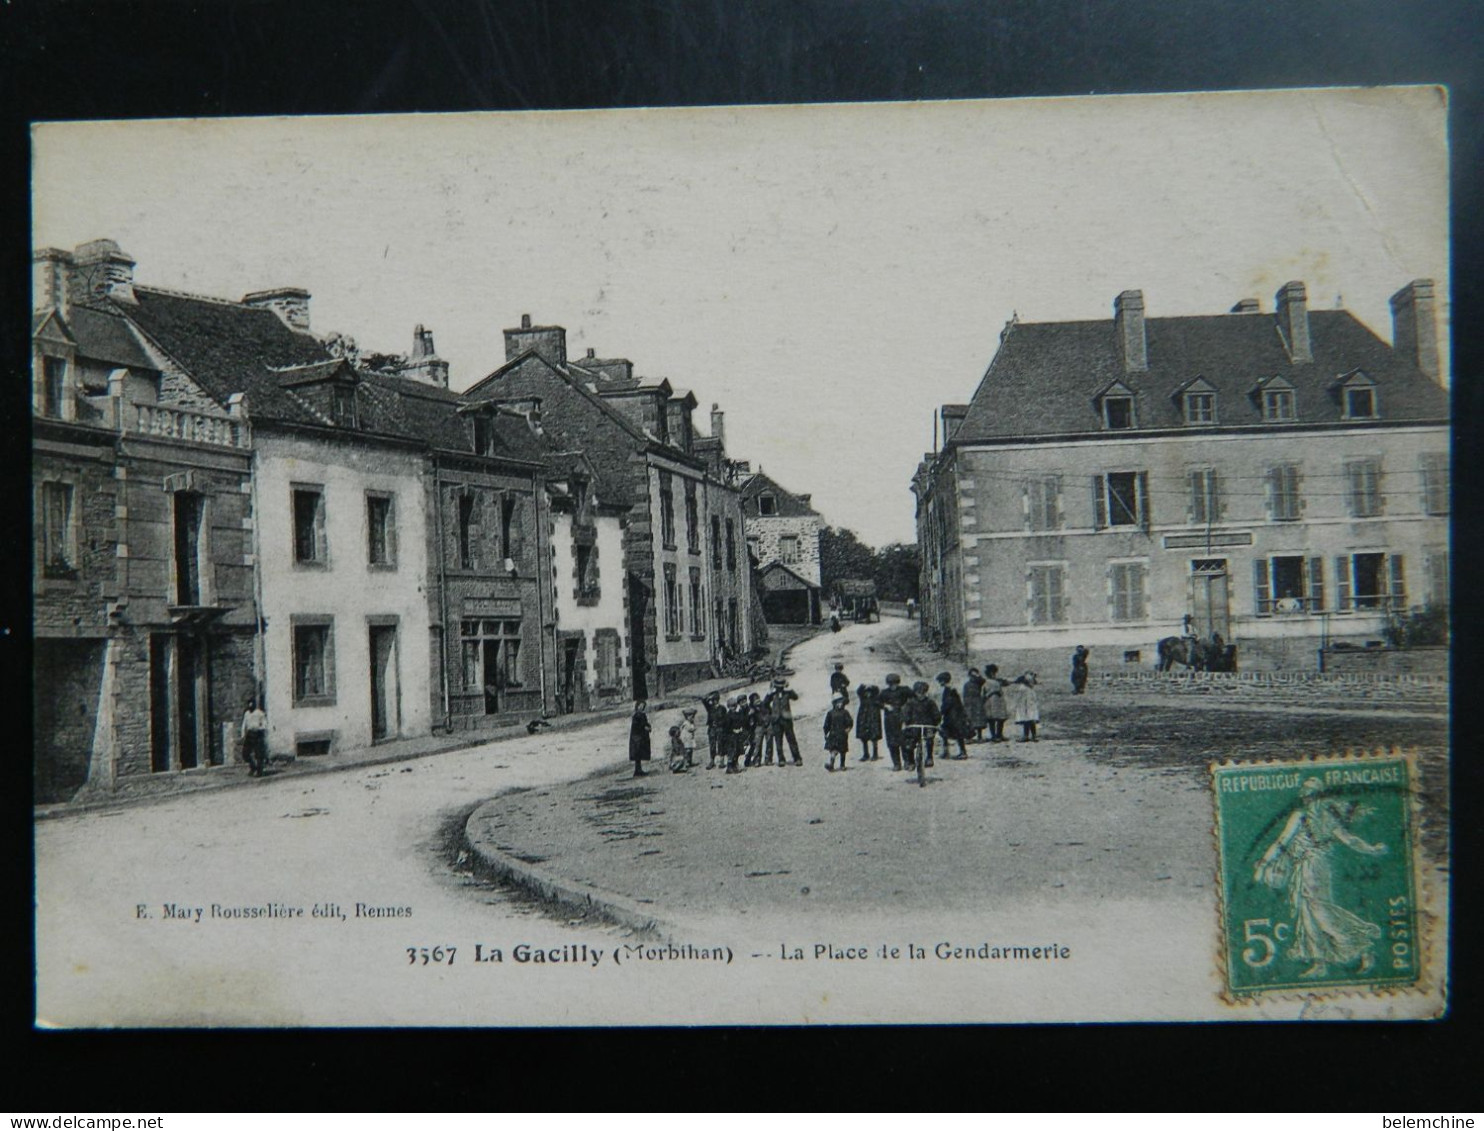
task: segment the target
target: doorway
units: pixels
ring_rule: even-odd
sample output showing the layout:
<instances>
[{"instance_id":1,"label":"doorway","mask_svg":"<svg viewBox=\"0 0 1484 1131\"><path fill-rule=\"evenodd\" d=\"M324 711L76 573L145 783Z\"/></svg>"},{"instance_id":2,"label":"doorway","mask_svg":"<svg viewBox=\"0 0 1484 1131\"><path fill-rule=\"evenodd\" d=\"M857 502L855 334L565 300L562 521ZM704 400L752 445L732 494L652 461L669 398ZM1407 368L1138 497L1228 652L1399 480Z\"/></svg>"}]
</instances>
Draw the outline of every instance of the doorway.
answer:
<instances>
[{"instance_id":1,"label":"doorway","mask_svg":"<svg viewBox=\"0 0 1484 1131\"><path fill-rule=\"evenodd\" d=\"M1191 562L1192 580L1191 614L1193 631L1205 639L1219 634L1225 641L1230 635L1229 593L1229 577L1226 559L1198 559Z\"/></svg>"},{"instance_id":2,"label":"doorway","mask_svg":"<svg viewBox=\"0 0 1484 1131\"><path fill-rule=\"evenodd\" d=\"M205 642L196 635L184 632L179 634L153 634L150 639L150 673L149 704L151 728L151 772L192 769L220 760L220 753L215 751L207 730L210 716L210 673Z\"/></svg>"},{"instance_id":3,"label":"doorway","mask_svg":"<svg viewBox=\"0 0 1484 1131\"><path fill-rule=\"evenodd\" d=\"M399 687L396 652L397 627L393 624L371 624L369 628L369 650L372 742L382 741L395 736L400 732Z\"/></svg>"},{"instance_id":4,"label":"doorway","mask_svg":"<svg viewBox=\"0 0 1484 1131\"><path fill-rule=\"evenodd\" d=\"M578 701L580 684L579 665L584 649L584 642L581 636L562 639L558 667L557 690L557 709L559 713L568 714L573 713L579 709Z\"/></svg>"},{"instance_id":5,"label":"doorway","mask_svg":"<svg viewBox=\"0 0 1484 1131\"><path fill-rule=\"evenodd\" d=\"M633 695L636 701L648 700L647 671L645 622L649 603L649 591L643 582L635 574L629 574L630 616L630 654Z\"/></svg>"}]
</instances>

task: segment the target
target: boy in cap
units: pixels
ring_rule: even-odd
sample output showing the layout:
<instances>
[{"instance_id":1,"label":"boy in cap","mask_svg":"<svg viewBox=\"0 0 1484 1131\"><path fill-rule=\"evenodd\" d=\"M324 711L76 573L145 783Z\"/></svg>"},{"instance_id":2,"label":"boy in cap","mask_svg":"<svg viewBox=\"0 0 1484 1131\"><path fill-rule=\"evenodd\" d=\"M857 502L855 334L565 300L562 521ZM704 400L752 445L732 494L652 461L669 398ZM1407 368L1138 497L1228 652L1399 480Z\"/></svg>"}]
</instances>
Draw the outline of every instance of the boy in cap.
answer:
<instances>
[{"instance_id":1,"label":"boy in cap","mask_svg":"<svg viewBox=\"0 0 1484 1131\"><path fill-rule=\"evenodd\" d=\"M824 724L825 746L827 755L826 770L832 772L836 769L835 763L838 758L840 771L846 770L850 730L853 723L852 717L845 705L847 700L844 695L838 693L833 697L831 710L825 715Z\"/></svg>"},{"instance_id":2,"label":"boy in cap","mask_svg":"<svg viewBox=\"0 0 1484 1131\"><path fill-rule=\"evenodd\" d=\"M885 678L885 687L878 696L883 712L884 734L894 771L902 770L902 751L904 739L905 708L912 694L904 687L898 674L890 673Z\"/></svg>"},{"instance_id":3,"label":"boy in cap","mask_svg":"<svg viewBox=\"0 0 1484 1131\"><path fill-rule=\"evenodd\" d=\"M944 671L935 678L942 689L941 704L941 732L944 738L945 758L960 760L967 758L965 739L969 733L967 713L961 696L954 686L951 673ZM957 741L959 754L955 756L948 754L950 741Z\"/></svg>"},{"instance_id":4,"label":"boy in cap","mask_svg":"<svg viewBox=\"0 0 1484 1131\"><path fill-rule=\"evenodd\" d=\"M780 767L784 764L783 741L787 741L793 764L800 767L803 763L794 729L791 702L798 699L797 693L787 686L787 680L779 678L774 680L774 690L771 696L771 729L777 750Z\"/></svg>"},{"instance_id":5,"label":"boy in cap","mask_svg":"<svg viewBox=\"0 0 1484 1131\"><path fill-rule=\"evenodd\" d=\"M844 670L843 662L836 662L829 679L830 691L831 696L838 695L845 695L848 702L849 688L849 679Z\"/></svg>"}]
</instances>

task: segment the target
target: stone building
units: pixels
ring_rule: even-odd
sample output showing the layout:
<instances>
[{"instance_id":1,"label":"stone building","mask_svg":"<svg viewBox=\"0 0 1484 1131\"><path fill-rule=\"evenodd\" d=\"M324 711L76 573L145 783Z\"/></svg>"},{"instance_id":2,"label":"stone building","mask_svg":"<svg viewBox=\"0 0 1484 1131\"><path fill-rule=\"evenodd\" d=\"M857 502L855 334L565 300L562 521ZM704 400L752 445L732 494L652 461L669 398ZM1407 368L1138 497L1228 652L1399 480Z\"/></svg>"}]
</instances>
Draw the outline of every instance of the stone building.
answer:
<instances>
[{"instance_id":1,"label":"stone building","mask_svg":"<svg viewBox=\"0 0 1484 1131\"><path fill-rule=\"evenodd\" d=\"M741 491L749 547L759 564L759 577L763 595L763 608L768 621L775 623L818 624L821 617L821 533L824 519L812 508L810 495L791 492L760 470L745 478Z\"/></svg>"},{"instance_id":2,"label":"stone building","mask_svg":"<svg viewBox=\"0 0 1484 1131\"><path fill-rule=\"evenodd\" d=\"M1390 346L1346 310L1310 310L1302 282L1281 287L1271 314L1246 299L1225 315L1147 318L1139 291L1118 295L1112 321L1009 324L971 402L940 409L945 446L924 459L914 478L922 569L922 632L956 655L1045 651L1062 658L1081 642L1104 664L1153 662L1156 641L1186 629L1238 644L1244 667L1313 667L1321 644L1380 642L1396 619L1448 601L1449 399L1440 377L1432 283L1419 279L1392 296L1393 332Z\"/></svg>"},{"instance_id":3,"label":"stone building","mask_svg":"<svg viewBox=\"0 0 1484 1131\"><path fill-rule=\"evenodd\" d=\"M707 675L723 650L742 654L754 647L751 620L752 583L746 556L742 513L736 488L711 472L716 463L697 451L692 415L697 400L663 381L640 382L627 359L567 358L566 332L561 326L535 326L523 315L521 327L505 330L506 363L463 393L469 405L492 401L510 405L539 400L543 428L554 444L583 453L592 465L604 504L624 511L622 577L627 618L622 650L628 661L631 693L641 699Z\"/></svg>"},{"instance_id":4,"label":"stone building","mask_svg":"<svg viewBox=\"0 0 1484 1131\"><path fill-rule=\"evenodd\" d=\"M189 392L131 318L142 299L132 285L133 262L114 242L100 239L69 252L49 248L34 255L32 458L35 800L48 803L132 786L158 775L207 771L235 760L235 724L255 686L251 470L248 427L237 406L214 406Z\"/></svg>"}]
</instances>

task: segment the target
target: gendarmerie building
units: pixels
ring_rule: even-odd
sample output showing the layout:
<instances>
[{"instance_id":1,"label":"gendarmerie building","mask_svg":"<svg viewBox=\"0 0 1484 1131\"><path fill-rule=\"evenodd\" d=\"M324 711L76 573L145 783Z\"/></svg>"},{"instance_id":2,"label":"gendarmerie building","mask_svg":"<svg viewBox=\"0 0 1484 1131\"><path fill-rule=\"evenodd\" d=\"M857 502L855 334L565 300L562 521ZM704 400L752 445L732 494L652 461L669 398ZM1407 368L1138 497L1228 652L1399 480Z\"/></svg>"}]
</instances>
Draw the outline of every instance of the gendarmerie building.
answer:
<instances>
[{"instance_id":1,"label":"gendarmerie building","mask_svg":"<svg viewBox=\"0 0 1484 1131\"><path fill-rule=\"evenodd\" d=\"M1238 644L1243 667L1313 668L1324 644L1381 642L1400 618L1446 605L1448 593L1449 401L1440 370L1433 284L1419 279L1392 295L1393 329L1390 345L1345 309L1310 310L1302 282L1284 284L1270 313L1246 299L1224 314L1148 319L1138 290L1117 296L1112 320L1009 324L971 402L940 409L945 443L922 462L913 481L922 558L922 633L958 656L1092 646L1103 663L1151 662L1157 640L1189 630Z\"/></svg>"}]
</instances>

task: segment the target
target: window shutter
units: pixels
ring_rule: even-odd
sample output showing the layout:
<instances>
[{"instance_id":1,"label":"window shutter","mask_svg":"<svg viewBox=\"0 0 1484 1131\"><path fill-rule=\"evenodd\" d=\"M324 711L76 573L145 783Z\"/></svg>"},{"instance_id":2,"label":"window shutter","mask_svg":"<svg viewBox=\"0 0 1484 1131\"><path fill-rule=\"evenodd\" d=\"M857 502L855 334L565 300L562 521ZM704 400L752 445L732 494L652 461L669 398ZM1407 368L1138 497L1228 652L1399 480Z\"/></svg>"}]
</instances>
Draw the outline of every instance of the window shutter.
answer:
<instances>
[{"instance_id":1,"label":"window shutter","mask_svg":"<svg viewBox=\"0 0 1484 1131\"><path fill-rule=\"evenodd\" d=\"M1323 571L1324 559L1320 556L1316 556L1309 559L1309 612L1324 612L1324 596Z\"/></svg>"},{"instance_id":2,"label":"window shutter","mask_svg":"<svg viewBox=\"0 0 1484 1131\"><path fill-rule=\"evenodd\" d=\"M1148 485L1148 472L1140 471L1137 476L1137 482L1139 517L1140 524L1144 530L1148 531L1151 526L1151 509Z\"/></svg>"},{"instance_id":3,"label":"window shutter","mask_svg":"<svg viewBox=\"0 0 1484 1131\"><path fill-rule=\"evenodd\" d=\"M1107 516L1105 486L1105 477L1101 475L1093 476L1095 529L1104 529L1107 525Z\"/></svg>"},{"instance_id":4,"label":"window shutter","mask_svg":"<svg viewBox=\"0 0 1484 1131\"><path fill-rule=\"evenodd\" d=\"M386 512L386 532L385 536L387 561L390 566L398 563L397 533L397 518L395 498L388 498Z\"/></svg>"},{"instance_id":5,"label":"window shutter","mask_svg":"<svg viewBox=\"0 0 1484 1131\"><path fill-rule=\"evenodd\" d=\"M1270 467L1267 474L1268 486L1266 501L1267 517L1271 522L1279 513L1281 490L1280 479L1281 469L1277 467Z\"/></svg>"},{"instance_id":6,"label":"window shutter","mask_svg":"<svg viewBox=\"0 0 1484 1131\"><path fill-rule=\"evenodd\" d=\"M1141 564L1136 567L1138 608L1135 614L1137 618L1142 619L1148 615L1149 602L1148 591L1148 570L1145 565Z\"/></svg>"},{"instance_id":7,"label":"window shutter","mask_svg":"<svg viewBox=\"0 0 1484 1131\"><path fill-rule=\"evenodd\" d=\"M1306 510L1306 503L1302 491L1303 476L1299 467L1295 464L1291 469L1292 492L1294 501L1293 508L1293 516L1296 518Z\"/></svg>"},{"instance_id":8,"label":"window shutter","mask_svg":"<svg viewBox=\"0 0 1484 1131\"><path fill-rule=\"evenodd\" d=\"M336 695L335 662L335 632L333 622L326 627L324 635L323 664L324 684L322 691L323 695L332 696Z\"/></svg>"},{"instance_id":9,"label":"window shutter","mask_svg":"<svg viewBox=\"0 0 1484 1131\"><path fill-rule=\"evenodd\" d=\"M1226 509L1220 488L1220 480L1217 472L1214 468L1207 471L1208 509L1211 523L1218 521L1224 517Z\"/></svg>"},{"instance_id":10,"label":"window shutter","mask_svg":"<svg viewBox=\"0 0 1484 1131\"><path fill-rule=\"evenodd\" d=\"M1390 576L1390 591L1392 608L1396 611L1404 611L1407 606L1404 563L1403 555L1394 554L1389 556Z\"/></svg>"},{"instance_id":11,"label":"window shutter","mask_svg":"<svg viewBox=\"0 0 1484 1131\"><path fill-rule=\"evenodd\" d=\"M1048 572L1048 581L1050 597L1048 602L1051 622L1062 623L1066 618L1066 598L1063 571L1060 567L1053 567Z\"/></svg>"},{"instance_id":12,"label":"window shutter","mask_svg":"<svg viewBox=\"0 0 1484 1131\"><path fill-rule=\"evenodd\" d=\"M1064 525L1064 508L1062 486L1062 477L1059 473L1050 480L1051 488L1054 492L1054 511L1055 519L1054 528L1058 530L1062 529Z\"/></svg>"},{"instance_id":13,"label":"window shutter","mask_svg":"<svg viewBox=\"0 0 1484 1131\"><path fill-rule=\"evenodd\" d=\"M315 550L315 560L319 562L326 562L328 558L327 552L326 511L327 501L323 492L319 497L314 516L313 530Z\"/></svg>"},{"instance_id":14,"label":"window shutter","mask_svg":"<svg viewBox=\"0 0 1484 1131\"><path fill-rule=\"evenodd\" d=\"M1335 558L1337 607L1338 611L1348 611L1353 607L1350 572L1350 557L1342 555Z\"/></svg>"},{"instance_id":15,"label":"window shutter","mask_svg":"<svg viewBox=\"0 0 1484 1131\"><path fill-rule=\"evenodd\" d=\"M1187 498L1186 525L1194 525L1200 517L1199 494L1202 488L1200 471L1191 470L1186 473Z\"/></svg>"},{"instance_id":16,"label":"window shutter","mask_svg":"<svg viewBox=\"0 0 1484 1131\"><path fill-rule=\"evenodd\" d=\"M1027 531L1034 529L1031 514L1031 481L1022 481L1022 490L1023 529Z\"/></svg>"},{"instance_id":17,"label":"window shutter","mask_svg":"<svg viewBox=\"0 0 1484 1131\"><path fill-rule=\"evenodd\" d=\"M1268 563L1266 559L1259 558L1253 561L1254 579L1255 611L1257 615L1266 615L1271 613L1271 595Z\"/></svg>"}]
</instances>

